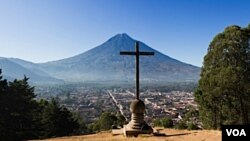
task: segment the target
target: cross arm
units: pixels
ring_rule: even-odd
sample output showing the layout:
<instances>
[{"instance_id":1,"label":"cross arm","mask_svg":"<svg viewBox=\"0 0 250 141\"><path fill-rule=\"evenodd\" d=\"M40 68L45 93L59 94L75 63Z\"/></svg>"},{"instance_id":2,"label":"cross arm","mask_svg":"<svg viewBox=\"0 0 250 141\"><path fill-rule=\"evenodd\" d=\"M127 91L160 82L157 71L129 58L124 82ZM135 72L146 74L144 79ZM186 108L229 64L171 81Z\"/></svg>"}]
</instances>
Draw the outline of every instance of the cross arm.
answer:
<instances>
[{"instance_id":1,"label":"cross arm","mask_svg":"<svg viewBox=\"0 0 250 141\"><path fill-rule=\"evenodd\" d=\"M139 55L154 55L154 52L139 52Z\"/></svg>"},{"instance_id":2,"label":"cross arm","mask_svg":"<svg viewBox=\"0 0 250 141\"><path fill-rule=\"evenodd\" d=\"M119 53L121 54L119 55L136 55L136 52L123 51Z\"/></svg>"},{"instance_id":3,"label":"cross arm","mask_svg":"<svg viewBox=\"0 0 250 141\"><path fill-rule=\"evenodd\" d=\"M136 55L136 52L123 51L119 53L121 54L119 55ZM154 52L139 52L139 55L154 55Z\"/></svg>"}]
</instances>

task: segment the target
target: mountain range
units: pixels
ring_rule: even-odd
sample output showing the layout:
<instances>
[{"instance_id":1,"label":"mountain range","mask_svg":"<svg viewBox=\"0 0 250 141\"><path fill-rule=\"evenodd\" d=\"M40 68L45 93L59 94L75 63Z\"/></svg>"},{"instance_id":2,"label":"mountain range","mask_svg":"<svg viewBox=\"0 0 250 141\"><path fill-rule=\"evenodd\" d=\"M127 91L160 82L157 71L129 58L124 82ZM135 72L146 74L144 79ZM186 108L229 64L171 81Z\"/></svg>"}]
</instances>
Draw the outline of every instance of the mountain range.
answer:
<instances>
[{"instance_id":1,"label":"mountain range","mask_svg":"<svg viewBox=\"0 0 250 141\"><path fill-rule=\"evenodd\" d=\"M118 34L108 40L102 44L96 47L78 55L60 60L43 63L35 63L15 58L0 58L0 66L3 76L8 79L21 78L25 75L30 78L30 81L36 83L49 83L72 82L99 81L134 81L135 77L135 56L121 56L119 51L135 51L135 40L126 34L122 34ZM169 82L178 81L197 81L199 78L200 68L177 60L165 55L141 42L139 41L140 51L150 51L156 54L153 56L144 56L140 57L140 81L165 81Z\"/></svg>"}]
</instances>

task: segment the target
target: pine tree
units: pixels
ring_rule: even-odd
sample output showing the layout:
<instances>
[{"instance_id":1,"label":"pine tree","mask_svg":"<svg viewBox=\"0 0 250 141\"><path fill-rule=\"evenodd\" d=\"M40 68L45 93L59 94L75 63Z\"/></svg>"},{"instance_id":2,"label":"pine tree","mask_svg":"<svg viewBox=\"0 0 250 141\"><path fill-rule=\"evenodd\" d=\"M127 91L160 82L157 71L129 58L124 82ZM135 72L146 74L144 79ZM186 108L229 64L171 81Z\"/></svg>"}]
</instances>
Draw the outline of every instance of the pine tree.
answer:
<instances>
[{"instance_id":1,"label":"pine tree","mask_svg":"<svg viewBox=\"0 0 250 141\"><path fill-rule=\"evenodd\" d=\"M21 80L15 80L12 82L8 82L5 80L0 80L0 93L0 101L1 105L0 122L1 137L5 139L6 140L16 140L31 139L35 137L33 130L35 128L36 122L33 114L35 109L36 109L37 105L36 101L34 99L35 95L34 94L34 88L30 86L29 86L27 77L23 77L25 78Z\"/></svg>"},{"instance_id":2,"label":"pine tree","mask_svg":"<svg viewBox=\"0 0 250 141\"><path fill-rule=\"evenodd\" d=\"M73 114L65 108L60 106L58 102L54 99L52 99L51 102L43 102L42 115L42 119L43 133L43 137L44 137L63 136L72 134L73 133L77 132L76 129L77 131L80 127L80 126L77 120L73 118Z\"/></svg>"},{"instance_id":3,"label":"pine tree","mask_svg":"<svg viewBox=\"0 0 250 141\"><path fill-rule=\"evenodd\" d=\"M7 138L8 130L6 130L7 124L8 126L7 122L7 118L6 118L8 114L6 104L4 103L7 103L6 97L7 95L7 87L8 89L7 81L5 78L4 80L1 74L1 68L0 70L0 138L2 139Z\"/></svg>"},{"instance_id":4,"label":"pine tree","mask_svg":"<svg viewBox=\"0 0 250 141\"><path fill-rule=\"evenodd\" d=\"M12 82L8 82L4 79L2 79L1 72L0 68L0 140L3 139L6 141L21 140L26 140L38 138L46 138L54 136L61 136L79 133L81 133L86 127L80 119L80 117L74 116L72 112L63 107L54 99L50 102L45 100L41 100L38 102L35 100L34 87L31 87L28 83L28 78L24 76L24 79L20 80L15 80Z\"/></svg>"}]
</instances>

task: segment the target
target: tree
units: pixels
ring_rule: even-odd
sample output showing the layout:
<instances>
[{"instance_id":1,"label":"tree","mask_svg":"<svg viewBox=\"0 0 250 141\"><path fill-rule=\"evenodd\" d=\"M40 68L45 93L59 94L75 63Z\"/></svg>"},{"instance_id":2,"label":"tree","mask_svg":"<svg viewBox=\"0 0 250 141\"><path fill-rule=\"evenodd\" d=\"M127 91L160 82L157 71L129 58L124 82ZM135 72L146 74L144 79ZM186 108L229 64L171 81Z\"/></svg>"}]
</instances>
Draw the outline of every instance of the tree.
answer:
<instances>
[{"instance_id":1,"label":"tree","mask_svg":"<svg viewBox=\"0 0 250 141\"><path fill-rule=\"evenodd\" d=\"M98 120L95 121L91 126L92 130L97 131L103 130L107 130L111 129L112 125L116 125L117 124L117 120L118 120L116 116L113 114L109 112L106 112L102 113Z\"/></svg>"},{"instance_id":2,"label":"tree","mask_svg":"<svg viewBox=\"0 0 250 141\"><path fill-rule=\"evenodd\" d=\"M16 80L16 79L12 82L8 82L4 79L2 79L1 72L0 68L0 139L3 139L7 141L20 140L26 140L38 138L45 138L55 136L60 136L81 133L85 127L79 116L74 115L74 113L59 105L58 102L53 99L49 102L45 100L41 100L38 102L35 100L34 87L31 87L28 83L28 79L29 78L25 77L21 80Z\"/></svg>"},{"instance_id":3,"label":"tree","mask_svg":"<svg viewBox=\"0 0 250 141\"><path fill-rule=\"evenodd\" d=\"M195 93L195 98L199 106L199 110L200 116L205 128L219 128L223 124L249 124L250 122L249 110L250 106L250 47L249 43L250 35L250 28L242 28L238 26L231 26L226 28L224 32L217 35L215 37L209 46L207 55L204 58L203 66L201 70L201 77L199 81L199 85Z\"/></svg>"},{"instance_id":4,"label":"tree","mask_svg":"<svg viewBox=\"0 0 250 141\"><path fill-rule=\"evenodd\" d=\"M34 114L33 114L37 106L37 104L35 100L34 99L35 96L33 87L29 86L27 77L23 77L25 78L21 80L16 80L16 79L12 82L8 82L8 84L6 80L0 80L1 93L0 94L1 110L0 116L1 114L0 121L1 125L0 126L0 130L2 130L1 135L5 140L16 140L31 139L35 137L36 136L34 132L32 131L35 129L36 125Z\"/></svg>"},{"instance_id":5,"label":"tree","mask_svg":"<svg viewBox=\"0 0 250 141\"><path fill-rule=\"evenodd\" d=\"M172 128L173 126L173 120L171 118L167 117L159 119L155 119L153 122L154 126L157 126L167 128Z\"/></svg>"},{"instance_id":6,"label":"tree","mask_svg":"<svg viewBox=\"0 0 250 141\"><path fill-rule=\"evenodd\" d=\"M161 122L163 127L166 128L172 128L173 126L173 122L171 118L166 117L162 119Z\"/></svg>"},{"instance_id":7,"label":"tree","mask_svg":"<svg viewBox=\"0 0 250 141\"><path fill-rule=\"evenodd\" d=\"M123 125L124 125L126 121L125 117L121 114L119 113L120 114L116 115L117 119L117 125L123 127Z\"/></svg>"},{"instance_id":8,"label":"tree","mask_svg":"<svg viewBox=\"0 0 250 141\"><path fill-rule=\"evenodd\" d=\"M8 130L6 130L7 124L8 126L7 120L8 120L7 118L8 114L6 105L7 101L6 97L7 95L7 90L8 86L7 81L5 78L4 80L1 74L1 68L0 70L0 138L3 139L7 138L8 137L7 133L8 135Z\"/></svg>"},{"instance_id":9,"label":"tree","mask_svg":"<svg viewBox=\"0 0 250 141\"><path fill-rule=\"evenodd\" d=\"M155 127L160 126L158 127L162 127L161 120L158 118L153 120L153 124Z\"/></svg>"},{"instance_id":10,"label":"tree","mask_svg":"<svg viewBox=\"0 0 250 141\"><path fill-rule=\"evenodd\" d=\"M198 130L199 129L197 125L191 122L192 123L188 123L187 125L187 129L190 130Z\"/></svg>"},{"instance_id":11,"label":"tree","mask_svg":"<svg viewBox=\"0 0 250 141\"><path fill-rule=\"evenodd\" d=\"M47 103L46 101L44 104L42 100L41 103L42 101L41 105L43 106L42 111L42 124L44 133L43 134L44 137L61 136L69 135L76 132L80 127L79 123L78 123L77 119L74 118L72 113L65 108L60 106L58 102L54 99L52 99L51 102Z\"/></svg>"},{"instance_id":12,"label":"tree","mask_svg":"<svg viewBox=\"0 0 250 141\"><path fill-rule=\"evenodd\" d=\"M177 129L187 129L187 126L186 121L181 120L181 121L176 124L175 127Z\"/></svg>"}]
</instances>

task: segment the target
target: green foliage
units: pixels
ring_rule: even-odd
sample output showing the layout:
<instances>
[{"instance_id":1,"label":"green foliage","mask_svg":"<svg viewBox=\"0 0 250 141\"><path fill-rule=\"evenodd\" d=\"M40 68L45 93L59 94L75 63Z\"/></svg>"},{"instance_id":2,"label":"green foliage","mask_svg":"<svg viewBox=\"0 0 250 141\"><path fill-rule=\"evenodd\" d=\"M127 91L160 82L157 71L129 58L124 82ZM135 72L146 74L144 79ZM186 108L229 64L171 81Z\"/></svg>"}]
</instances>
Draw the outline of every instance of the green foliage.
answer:
<instances>
[{"instance_id":1,"label":"green foliage","mask_svg":"<svg viewBox=\"0 0 250 141\"><path fill-rule=\"evenodd\" d=\"M177 129L187 129L187 126L186 121L181 121L177 123L174 127Z\"/></svg>"},{"instance_id":2,"label":"green foliage","mask_svg":"<svg viewBox=\"0 0 250 141\"><path fill-rule=\"evenodd\" d=\"M199 113L198 111L191 107L187 108L189 109L184 115L183 119L181 120L174 126L172 119L168 117L157 119L153 120L153 124L155 127L159 126L157 127L171 128L173 127L179 129L184 129L195 130L199 129L196 123L197 118L198 120Z\"/></svg>"},{"instance_id":3,"label":"green foliage","mask_svg":"<svg viewBox=\"0 0 250 141\"><path fill-rule=\"evenodd\" d=\"M157 126L167 128L172 128L173 126L173 122L171 118L168 117L164 117L166 118L156 119L153 121L154 126Z\"/></svg>"},{"instance_id":4,"label":"green foliage","mask_svg":"<svg viewBox=\"0 0 250 141\"><path fill-rule=\"evenodd\" d=\"M90 128L94 131L109 130L112 128L112 125L117 125L117 121L118 121L117 117L113 114L109 112L105 112L103 113L102 113L98 120L97 120L93 123L90 125Z\"/></svg>"},{"instance_id":5,"label":"green foliage","mask_svg":"<svg viewBox=\"0 0 250 141\"><path fill-rule=\"evenodd\" d=\"M183 117L174 127L178 129L183 129L194 130L198 130L199 128L197 124L197 123L199 116L199 111L190 106L191 107L187 107L187 111L185 113Z\"/></svg>"},{"instance_id":6,"label":"green foliage","mask_svg":"<svg viewBox=\"0 0 250 141\"><path fill-rule=\"evenodd\" d=\"M153 120L153 125L156 127L163 127L161 123L161 120L158 118Z\"/></svg>"},{"instance_id":7,"label":"green foliage","mask_svg":"<svg viewBox=\"0 0 250 141\"><path fill-rule=\"evenodd\" d=\"M191 107L186 108L189 110L186 111L182 120L189 122L195 123L194 122L199 119L199 111L190 106Z\"/></svg>"},{"instance_id":8,"label":"green foliage","mask_svg":"<svg viewBox=\"0 0 250 141\"><path fill-rule=\"evenodd\" d=\"M17 140L30 139L34 137L36 135L32 132L35 128L36 124L35 117L32 113L35 112L37 105L36 101L33 98L35 97L34 92L34 88L29 86L27 81L29 80L25 76L23 80L15 80L12 82L8 82L4 80L0 77L0 90L0 124L0 129L1 131L0 138L3 138L7 140Z\"/></svg>"},{"instance_id":9,"label":"green foliage","mask_svg":"<svg viewBox=\"0 0 250 141\"><path fill-rule=\"evenodd\" d=\"M171 118L163 118L161 121L164 128L169 128L173 127L173 122Z\"/></svg>"},{"instance_id":10,"label":"green foliage","mask_svg":"<svg viewBox=\"0 0 250 141\"><path fill-rule=\"evenodd\" d=\"M195 93L195 98L199 106L199 111L201 119L205 128L211 128L215 129L219 128L223 124L250 124L250 118L249 112L250 104L250 48L249 44L250 34L250 30L236 26L231 26L226 28L224 32L217 35L215 37L209 46L207 55L204 57L204 61L203 66L201 72L201 77L199 81L198 87Z\"/></svg>"},{"instance_id":11,"label":"green foliage","mask_svg":"<svg viewBox=\"0 0 250 141\"><path fill-rule=\"evenodd\" d=\"M117 125L123 127L124 123L125 125L126 120L124 116L119 113L120 114L116 115L117 119Z\"/></svg>"},{"instance_id":12,"label":"green foliage","mask_svg":"<svg viewBox=\"0 0 250 141\"><path fill-rule=\"evenodd\" d=\"M6 123L7 117L6 119L7 113L7 111L5 103L7 103L7 99L6 101L5 98L7 94L7 82L6 80L2 80L1 72L1 68L0 71L0 131L1 135L0 133L0 138L5 138L6 136L5 137L7 130L5 129L7 124Z\"/></svg>"},{"instance_id":13,"label":"green foliage","mask_svg":"<svg viewBox=\"0 0 250 141\"><path fill-rule=\"evenodd\" d=\"M187 125L187 129L190 130L198 130L199 129L197 125L193 123L188 123Z\"/></svg>"},{"instance_id":14,"label":"green foliage","mask_svg":"<svg viewBox=\"0 0 250 141\"><path fill-rule=\"evenodd\" d=\"M107 130L111 129L112 125L116 123L117 121L117 117L114 115L108 112L105 112L104 114L103 112L99 119L99 121L98 121L100 125L100 129L103 130Z\"/></svg>"},{"instance_id":15,"label":"green foliage","mask_svg":"<svg viewBox=\"0 0 250 141\"><path fill-rule=\"evenodd\" d=\"M28 82L28 78L24 77L24 79L20 80L15 80L12 82L8 82L2 78L0 69L0 139L9 140L26 140L38 138L45 138L55 136L61 136L73 134L81 133L83 128L86 128L80 118L76 116L65 108L60 106L53 98L51 102L41 100L38 102L35 100L34 87L29 86Z\"/></svg>"},{"instance_id":16,"label":"green foliage","mask_svg":"<svg viewBox=\"0 0 250 141\"><path fill-rule=\"evenodd\" d=\"M65 108L60 106L56 100L52 98L51 102L47 103L44 106L43 101L41 104L43 108L42 107L42 112L41 116L42 118L41 122L43 127L44 134L41 136L47 137L58 136L62 136L69 135L73 133L76 133L80 126L77 120L78 119L75 119L72 113Z\"/></svg>"}]
</instances>

